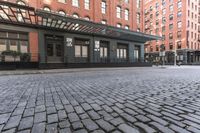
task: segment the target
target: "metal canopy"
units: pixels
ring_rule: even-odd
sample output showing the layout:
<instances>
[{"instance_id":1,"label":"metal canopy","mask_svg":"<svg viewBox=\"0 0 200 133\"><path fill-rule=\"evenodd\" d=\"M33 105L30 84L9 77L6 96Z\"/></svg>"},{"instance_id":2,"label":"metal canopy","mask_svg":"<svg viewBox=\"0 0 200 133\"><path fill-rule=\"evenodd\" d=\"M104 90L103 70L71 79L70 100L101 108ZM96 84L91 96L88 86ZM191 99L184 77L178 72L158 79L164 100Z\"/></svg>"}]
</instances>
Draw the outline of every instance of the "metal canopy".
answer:
<instances>
[{"instance_id":1,"label":"metal canopy","mask_svg":"<svg viewBox=\"0 0 200 133\"><path fill-rule=\"evenodd\" d=\"M84 34L95 35L104 37L115 38L117 39L144 43L147 41L154 40L158 40L162 37L150 35L142 33L115 27L102 24L96 23L89 21L61 15L57 13L49 12L31 7L27 6L19 5L17 4L4 1L0 1L0 22L3 23L19 25L32 27L37 28L63 31L66 32L79 33Z\"/></svg>"}]
</instances>

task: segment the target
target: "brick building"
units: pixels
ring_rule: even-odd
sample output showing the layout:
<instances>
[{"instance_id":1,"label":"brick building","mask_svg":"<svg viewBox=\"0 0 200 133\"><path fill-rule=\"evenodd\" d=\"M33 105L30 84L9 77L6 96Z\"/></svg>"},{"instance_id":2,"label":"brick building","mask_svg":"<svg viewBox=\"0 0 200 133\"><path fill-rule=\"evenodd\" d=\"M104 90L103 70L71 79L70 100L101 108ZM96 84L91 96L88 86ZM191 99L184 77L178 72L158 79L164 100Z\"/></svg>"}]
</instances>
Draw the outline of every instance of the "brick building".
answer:
<instances>
[{"instance_id":1,"label":"brick building","mask_svg":"<svg viewBox=\"0 0 200 133\"><path fill-rule=\"evenodd\" d=\"M160 46L164 43L165 49L165 62L171 64L174 62L174 56L175 50L177 54L176 58L177 62L181 62L185 64L192 63L200 63L200 45L199 22L200 14L199 16L200 8L200 4L199 0L145 0L144 6L145 10L144 21L144 32L149 34L162 36L164 40L156 41L151 41L145 44L145 55L148 60L152 61L156 61L160 60L159 53L161 50Z\"/></svg>"},{"instance_id":2,"label":"brick building","mask_svg":"<svg viewBox=\"0 0 200 133\"><path fill-rule=\"evenodd\" d=\"M106 64L113 63L130 63L143 62L144 54L144 43L150 40L159 39L159 37L138 32L143 29L142 20L142 11L143 9L141 0L65 0L5 0L0 2L0 52L4 53L1 57L2 62L12 61L9 57L5 56L6 51L17 51L21 53L30 53L30 60L39 63L39 65L53 64L57 63L62 64L87 64L102 63ZM22 57L18 57L13 61L20 61Z\"/></svg>"}]
</instances>

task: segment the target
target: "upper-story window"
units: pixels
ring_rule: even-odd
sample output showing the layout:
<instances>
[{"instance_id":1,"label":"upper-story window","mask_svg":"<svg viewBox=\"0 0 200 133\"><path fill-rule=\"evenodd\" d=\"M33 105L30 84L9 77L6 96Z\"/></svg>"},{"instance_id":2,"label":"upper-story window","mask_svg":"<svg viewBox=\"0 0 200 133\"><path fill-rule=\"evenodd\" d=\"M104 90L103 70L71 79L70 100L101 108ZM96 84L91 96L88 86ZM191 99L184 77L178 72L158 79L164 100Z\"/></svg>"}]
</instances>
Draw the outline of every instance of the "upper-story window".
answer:
<instances>
[{"instance_id":1,"label":"upper-story window","mask_svg":"<svg viewBox=\"0 0 200 133\"><path fill-rule=\"evenodd\" d=\"M72 6L79 7L79 0L72 0Z\"/></svg>"},{"instance_id":2,"label":"upper-story window","mask_svg":"<svg viewBox=\"0 0 200 133\"><path fill-rule=\"evenodd\" d=\"M84 19L88 21L90 20L90 17L88 16L87 15Z\"/></svg>"},{"instance_id":3,"label":"upper-story window","mask_svg":"<svg viewBox=\"0 0 200 133\"><path fill-rule=\"evenodd\" d=\"M65 3L68 1L66 0L58 0L58 2Z\"/></svg>"},{"instance_id":4,"label":"upper-story window","mask_svg":"<svg viewBox=\"0 0 200 133\"><path fill-rule=\"evenodd\" d=\"M117 18L121 18L121 7L119 6L117 6L116 11Z\"/></svg>"},{"instance_id":5,"label":"upper-story window","mask_svg":"<svg viewBox=\"0 0 200 133\"><path fill-rule=\"evenodd\" d=\"M44 7L43 10L50 12L52 10L48 7Z\"/></svg>"},{"instance_id":6,"label":"upper-story window","mask_svg":"<svg viewBox=\"0 0 200 133\"><path fill-rule=\"evenodd\" d=\"M166 9L163 9L162 12L163 15L167 14L166 13Z\"/></svg>"},{"instance_id":7,"label":"upper-story window","mask_svg":"<svg viewBox=\"0 0 200 133\"><path fill-rule=\"evenodd\" d=\"M159 7L159 3L156 3L156 6L155 6L157 10Z\"/></svg>"},{"instance_id":8,"label":"upper-story window","mask_svg":"<svg viewBox=\"0 0 200 133\"><path fill-rule=\"evenodd\" d=\"M103 1L101 3L101 12L104 14L106 14L106 3L107 2Z\"/></svg>"},{"instance_id":9,"label":"upper-story window","mask_svg":"<svg viewBox=\"0 0 200 133\"><path fill-rule=\"evenodd\" d=\"M169 9L171 13L172 11L173 13L173 5L170 5Z\"/></svg>"},{"instance_id":10,"label":"upper-story window","mask_svg":"<svg viewBox=\"0 0 200 133\"><path fill-rule=\"evenodd\" d=\"M182 16L182 12L180 10L177 14L177 17L181 17Z\"/></svg>"},{"instance_id":11,"label":"upper-story window","mask_svg":"<svg viewBox=\"0 0 200 133\"><path fill-rule=\"evenodd\" d=\"M127 25L123 28L128 29L129 29L129 26Z\"/></svg>"},{"instance_id":12,"label":"upper-story window","mask_svg":"<svg viewBox=\"0 0 200 133\"><path fill-rule=\"evenodd\" d=\"M125 9L125 20L129 20L129 10L127 9Z\"/></svg>"},{"instance_id":13,"label":"upper-story window","mask_svg":"<svg viewBox=\"0 0 200 133\"><path fill-rule=\"evenodd\" d=\"M141 0L137 0L136 3L136 7L139 8L141 7Z\"/></svg>"},{"instance_id":14,"label":"upper-story window","mask_svg":"<svg viewBox=\"0 0 200 133\"><path fill-rule=\"evenodd\" d=\"M84 5L85 9L89 10L90 8L90 0L84 0Z\"/></svg>"},{"instance_id":15,"label":"upper-story window","mask_svg":"<svg viewBox=\"0 0 200 133\"><path fill-rule=\"evenodd\" d=\"M117 25L118 28L121 28L122 26L119 22Z\"/></svg>"},{"instance_id":16,"label":"upper-story window","mask_svg":"<svg viewBox=\"0 0 200 133\"><path fill-rule=\"evenodd\" d=\"M61 9L58 13L61 15L65 16L67 14L63 11Z\"/></svg>"},{"instance_id":17,"label":"upper-story window","mask_svg":"<svg viewBox=\"0 0 200 133\"><path fill-rule=\"evenodd\" d=\"M179 1L177 5L178 8L181 8L182 6L182 1Z\"/></svg>"},{"instance_id":18,"label":"upper-story window","mask_svg":"<svg viewBox=\"0 0 200 133\"><path fill-rule=\"evenodd\" d=\"M72 15L74 18L79 18L79 15L75 13Z\"/></svg>"},{"instance_id":19,"label":"upper-story window","mask_svg":"<svg viewBox=\"0 0 200 133\"><path fill-rule=\"evenodd\" d=\"M102 24L106 24L108 22L106 20L102 20L101 22Z\"/></svg>"},{"instance_id":20,"label":"upper-story window","mask_svg":"<svg viewBox=\"0 0 200 133\"><path fill-rule=\"evenodd\" d=\"M124 0L125 3L129 3L129 0Z\"/></svg>"}]
</instances>

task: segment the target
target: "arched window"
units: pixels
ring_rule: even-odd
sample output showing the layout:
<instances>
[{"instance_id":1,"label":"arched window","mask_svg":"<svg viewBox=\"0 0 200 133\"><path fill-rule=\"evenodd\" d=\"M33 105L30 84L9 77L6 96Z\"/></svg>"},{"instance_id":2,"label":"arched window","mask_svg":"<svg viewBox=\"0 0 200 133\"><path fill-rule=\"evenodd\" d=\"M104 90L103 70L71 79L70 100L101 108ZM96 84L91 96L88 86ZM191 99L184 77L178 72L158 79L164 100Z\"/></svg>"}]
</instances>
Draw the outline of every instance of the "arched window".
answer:
<instances>
[{"instance_id":1,"label":"arched window","mask_svg":"<svg viewBox=\"0 0 200 133\"><path fill-rule=\"evenodd\" d=\"M87 15L84 19L88 21L90 20L90 17L88 16Z\"/></svg>"},{"instance_id":2,"label":"arched window","mask_svg":"<svg viewBox=\"0 0 200 133\"><path fill-rule=\"evenodd\" d=\"M67 14L63 11L61 9L58 13L63 16L65 16Z\"/></svg>"},{"instance_id":3,"label":"arched window","mask_svg":"<svg viewBox=\"0 0 200 133\"><path fill-rule=\"evenodd\" d=\"M22 1L18 1L17 4L22 5L26 5L25 2Z\"/></svg>"},{"instance_id":4,"label":"arched window","mask_svg":"<svg viewBox=\"0 0 200 133\"><path fill-rule=\"evenodd\" d=\"M26 20L22 19L26 17L26 11L22 9L18 9L17 12L17 17L18 21L24 21ZM21 1L18 1L17 4L22 5L26 6L24 5L26 5L25 2Z\"/></svg>"},{"instance_id":5,"label":"arched window","mask_svg":"<svg viewBox=\"0 0 200 133\"><path fill-rule=\"evenodd\" d=\"M43 10L46 11L50 12L52 10L48 7L44 7Z\"/></svg>"},{"instance_id":6,"label":"arched window","mask_svg":"<svg viewBox=\"0 0 200 133\"><path fill-rule=\"evenodd\" d=\"M76 13L75 12L72 16L75 18L79 18L79 15Z\"/></svg>"},{"instance_id":7,"label":"arched window","mask_svg":"<svg viewBox=\"0 0 200 133\"><path fill-rule=\"evenodd\" d=\"M117 18L121 18L121 8L122 7L118 6L116 8L116 14Z\"/></svg>"},{"instance_id":8,"label":"arched window","mask_svg":"<svg viewBox=\"0 0 200 133\"><path fill-rule=\"evenodd\" d=\"M101 23L103 24L107 24L107 21L106 20L102 20Z\"/></svg>"}]
</instances>

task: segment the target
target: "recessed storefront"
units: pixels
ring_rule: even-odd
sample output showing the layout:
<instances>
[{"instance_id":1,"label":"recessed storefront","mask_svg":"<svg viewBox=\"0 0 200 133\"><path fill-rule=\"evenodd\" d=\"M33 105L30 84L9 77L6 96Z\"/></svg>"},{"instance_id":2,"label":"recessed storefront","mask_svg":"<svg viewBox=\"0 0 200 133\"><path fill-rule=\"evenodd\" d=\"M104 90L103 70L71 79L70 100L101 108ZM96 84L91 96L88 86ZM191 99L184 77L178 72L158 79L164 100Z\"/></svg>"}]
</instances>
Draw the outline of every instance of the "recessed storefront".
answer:
<instances>
[{"instance_id":1,"label":"recessed storefront","mask_svg":"<svg viewBox=\"0 0 200 133\"><path fill-rule=\"evenodd\" d=\"M142 63L144 63L143 59L144 53L144 44L146 41L160 39L160 37L146 34L142 33L114 27L93 22L61 15L38 9L31 7L20 5L15 4L3 1L4 2L0 1L0 4L4 6L9 6L16 10L23 10L23 12L27 17L21 17L19 22L16 15L12 12L5 12L4 9L0 9L8 19L0 18L1 23L0 25L7 33L0 32L0 52L7 50L18 51L22 53L27 53L31 55L31 61L36 62L40 65L59 64L63 64L63 66L68 66L71 64L75 64L80 66L91 66L93 65L98 66L114 64L110 66L120 65L120 63L129 65L133 65L136 61L135 58ZM15 32L8 32L8 29L15 29Z\"/></svg>"},{"instance_id":2,"label":"recessed storefront","mask_svg":"<svg viewBox=\"0 0 200 133\"><path fill-rule=\"evenodd\" d=\"M46 57L47 63L63 63L64 61L64 38L61 36L47 35L45 36L46 52Z\"/></svg>"}]
</instances>

